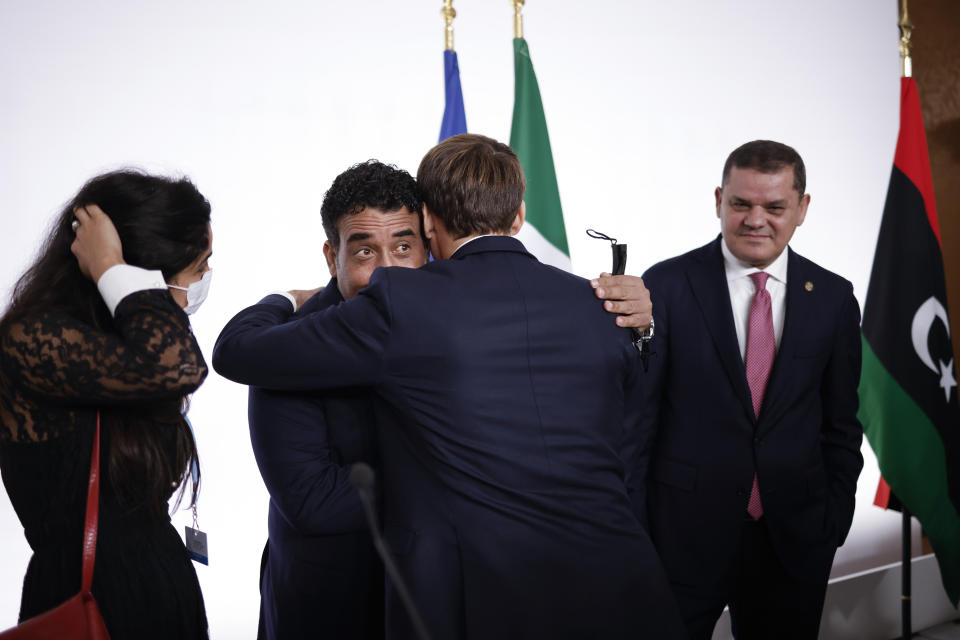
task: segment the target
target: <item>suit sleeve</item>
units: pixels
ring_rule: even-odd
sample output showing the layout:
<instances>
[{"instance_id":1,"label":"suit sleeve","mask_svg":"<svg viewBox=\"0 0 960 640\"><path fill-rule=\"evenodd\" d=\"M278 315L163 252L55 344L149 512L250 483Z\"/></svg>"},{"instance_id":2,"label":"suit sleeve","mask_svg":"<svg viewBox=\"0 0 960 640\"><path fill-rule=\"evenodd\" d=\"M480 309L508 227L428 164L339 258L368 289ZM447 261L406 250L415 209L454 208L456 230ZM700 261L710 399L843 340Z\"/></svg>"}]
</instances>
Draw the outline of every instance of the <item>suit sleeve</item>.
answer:
<instances>
[{"instance_id":1,"label":"suit sleeve","mask_svg":"<svg viewBox=\"0 0 960 640\"><path fill-rule=\"evenodd\" d=\"M654 310L655 334L649 344L650 354L647 371L638 361L636 369L636 378L630 391L634 399L633 403L628 400L628 418L634 423L635 435L635 449L632 455L633 459L628 477L627 486L637 519L648 530L647 489L650 478L650 468L659 427L660 396L668 357L667 347L669 326L663 296L657 296L658 284L648 271L643 277L654 300Z\"/></svg>"},{"instance_id":2,"label":"suit sleeve","mask_svg":"<svg viewBox=\"0 0 960 640\"><path fill-rule=\"evenodd\" d=\"M329 445L327 424L322 398L250 387L248 413L251 441L261 474L275 506L294 529L304 535L327 535L366 530L366 522L359 496L349 481L350 466L339 465Z\"/></svg>"},{"instance_id":3,"label":"suit sleeve","mask_svg":"<svg viewBox=\"0 0 960 640\"><path fill-rule=\"evenodd\" d=\"M376 270L370 285L354 298L336 306L290 320L291 311L289 303L279 296L269 296L259 303L241 311L225 326L217 340L213 355L213 367L221 375L238 383L278 390L303 390L375 385L382 378L391 325L389 310L389 281L382 270Z\"/></svg>"},{"instance_id":4,"label":"suit sleeve","mask_svg":"<svg viewBox=\"0 0 960 640\"><path fill-rule=\"evenodd\" d=\"M857 480L863 465L863 459L860 452L863 430L857 417L858 405L858 388L861 365L860 309L848 284L847 296L839 315L838 324L831 356L826 368L822 384L822 401L823 419L821 435L821 446L828 479L829 508L833 515L836 528L838 545L843 544L852 522Z\"/></svg>"}]
</instances>

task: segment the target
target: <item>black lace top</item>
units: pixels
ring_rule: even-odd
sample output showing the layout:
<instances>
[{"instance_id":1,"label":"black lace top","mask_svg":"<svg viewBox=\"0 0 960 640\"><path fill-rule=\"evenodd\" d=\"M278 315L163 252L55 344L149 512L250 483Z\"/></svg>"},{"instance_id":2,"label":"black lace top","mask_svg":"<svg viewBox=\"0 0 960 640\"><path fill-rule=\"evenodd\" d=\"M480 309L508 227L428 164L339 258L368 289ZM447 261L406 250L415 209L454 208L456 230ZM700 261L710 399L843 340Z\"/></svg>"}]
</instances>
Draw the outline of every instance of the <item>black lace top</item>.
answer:
<instances>
[{"instance_id":1,"label":"black lace top","mask_svg":"<svg viewBox=\"0 0 960 640\"><path fill-rule=\"evenodd\" d=\"M115 333L103 333L61 312L51 311L13 323L0 339L0 475L33 552L25 574L20 613L21 621L51 608L80 591L82 533L92 438L98 409L105 415L119 409L149 414L154 407L169 406L198 387L208 370L185 315L165 290L150 290L133 293L122 300L115 312ZM180 538L172 526L165 507L156 509L118 498L106 466L113 421L101 419L101 489L99 527L93 591L113 640L128 638L207 638L207 623L197 576ZM175 447L174 433L160 435L162 440Z\"/></svg>"}]
</instances>

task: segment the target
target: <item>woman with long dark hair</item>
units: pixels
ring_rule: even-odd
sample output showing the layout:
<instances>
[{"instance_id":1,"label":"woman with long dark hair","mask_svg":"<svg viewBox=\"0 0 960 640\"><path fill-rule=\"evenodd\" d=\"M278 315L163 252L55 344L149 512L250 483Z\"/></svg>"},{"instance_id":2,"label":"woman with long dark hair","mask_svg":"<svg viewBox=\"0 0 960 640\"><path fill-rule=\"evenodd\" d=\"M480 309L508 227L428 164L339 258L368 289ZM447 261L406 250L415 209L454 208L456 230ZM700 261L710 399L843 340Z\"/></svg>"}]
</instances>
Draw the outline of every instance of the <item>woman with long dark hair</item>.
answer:
<instances>
[{"instance_id":1,"label":"woman with long dark hair","mask_svg":"<svg viewBox=\"0 0 960 640\"><path fill-rule=\"evenodd\" d=\"M80 590L81 549L89 463L97 412L101 417L101 473L99 531L92 590L113 640L128 638L206 638L207 622L197 577L181 539L170 523L168 502L175 492L182 499L197 453L194 439L183 413L187 397L203 382L208 370L187 318L206 294L212 241L209 204L189 180L154 176L134 171L119 171L92 178L60 213L36 261L21 277L0 323L0 473L33 553L24 580L20 614L21 622L56 606ZM196 481L190 499L196 500Z\"/></svg>"}]
</instances>

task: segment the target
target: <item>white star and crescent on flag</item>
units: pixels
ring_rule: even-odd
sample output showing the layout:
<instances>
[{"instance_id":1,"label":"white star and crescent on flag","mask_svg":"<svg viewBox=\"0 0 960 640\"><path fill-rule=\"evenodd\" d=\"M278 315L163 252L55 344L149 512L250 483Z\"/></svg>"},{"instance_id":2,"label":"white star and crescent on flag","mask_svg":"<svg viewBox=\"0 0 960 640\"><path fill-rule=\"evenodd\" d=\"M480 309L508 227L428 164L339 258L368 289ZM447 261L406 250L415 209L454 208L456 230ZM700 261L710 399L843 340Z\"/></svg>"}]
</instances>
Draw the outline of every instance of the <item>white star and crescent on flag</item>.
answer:
<instances>
[{"instance_id":1,"label":"white star and crescent on flag","mask_svg":"<svg viewBox=\"0 0 960 640\"><path fill-rule=\"evenodd\" d=\"M946 309L940 301L932 296L919 306L914 316L911 325L911 336L914 348L918 356L927 368L940 376L939 386L944 389L946 403L950 402L952 388L958 387L954 371L954 362L952 358L946 363L938 359L939 371L929 350L928 339L934 320L940 319L946 330L948 339L950 335L950 326Z\"/></svg>"}]
</instances>

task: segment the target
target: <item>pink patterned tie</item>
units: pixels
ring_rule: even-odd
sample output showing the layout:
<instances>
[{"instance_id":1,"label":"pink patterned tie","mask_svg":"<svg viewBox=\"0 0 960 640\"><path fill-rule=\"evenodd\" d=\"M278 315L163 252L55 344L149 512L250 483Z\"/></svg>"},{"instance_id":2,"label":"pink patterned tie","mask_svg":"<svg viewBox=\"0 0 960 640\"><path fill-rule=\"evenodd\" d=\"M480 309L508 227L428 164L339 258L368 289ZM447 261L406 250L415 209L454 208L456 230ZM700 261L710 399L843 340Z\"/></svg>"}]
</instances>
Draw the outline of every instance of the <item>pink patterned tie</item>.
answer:
<instances>
[{"instance_id":1,"label":"pink patterned tie","mask_svg":"<svg viewBox=\"0 0 960 640\"><path fill-rule=\"evenodd\" d=\"M765 391L776 352L776 341L773 327L771 297L765 286L770 274L758 272L750 275L754 283L756 291L750 306L746 356L746 375L751 394L755 416L759 417ZM764 514L760 498L756 473L755 474L747 508L748 513L756 520Z\"/></svg>"}]
</instances>

